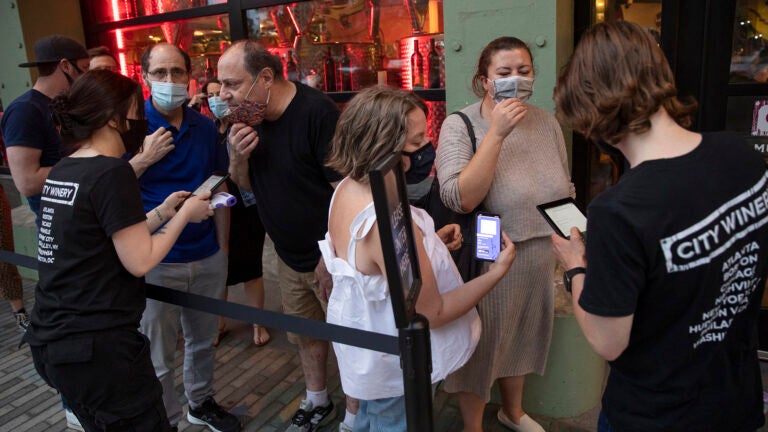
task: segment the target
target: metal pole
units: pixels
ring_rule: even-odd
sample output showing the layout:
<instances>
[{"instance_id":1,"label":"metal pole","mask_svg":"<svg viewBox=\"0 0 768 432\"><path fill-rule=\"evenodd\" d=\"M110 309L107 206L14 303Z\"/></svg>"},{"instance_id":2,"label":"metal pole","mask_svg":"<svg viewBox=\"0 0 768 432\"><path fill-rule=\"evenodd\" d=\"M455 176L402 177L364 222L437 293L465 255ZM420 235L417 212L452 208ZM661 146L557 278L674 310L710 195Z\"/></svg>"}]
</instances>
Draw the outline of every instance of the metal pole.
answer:
<instances>
[{"instance_id":1,"label":"metal pole","mask_svg":"<svg viewBox=\"0 0 768 432\"><path fill-rule=\"evenodd\" d=\"M431 380L431 373L432 369L429 324L426 318L417 313L407 327L399 329L399 336L401 356L401 366L403 370L407 427L408 432L430 432L434 431Z\"/></svg>"}]
</instances>

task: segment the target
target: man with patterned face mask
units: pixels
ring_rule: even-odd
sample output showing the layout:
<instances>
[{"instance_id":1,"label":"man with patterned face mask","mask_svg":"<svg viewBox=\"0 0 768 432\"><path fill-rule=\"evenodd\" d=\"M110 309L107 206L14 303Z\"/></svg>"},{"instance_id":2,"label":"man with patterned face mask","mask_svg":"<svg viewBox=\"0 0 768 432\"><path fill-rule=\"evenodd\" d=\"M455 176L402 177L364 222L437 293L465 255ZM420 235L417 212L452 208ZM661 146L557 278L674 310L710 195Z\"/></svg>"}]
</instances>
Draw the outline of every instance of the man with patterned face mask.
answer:
<instances>
[{"instance_id":1,"label":"man with patterned face mask","mask_svg":"<svg viewBox=\"0 0 768 432\"><path fill-rule=\"evenodd\" d=\"M173 148L158 160L144 169L139 178L144 206L150 210L171 190L193 191L214 172L226 170L226 152L224 146L219 145L217 132L212 120L185 105L191 62L189 56L178 47L168 44L157 44L146 49L141 58L144 81L150 89L152 95L145 103L146 118L149 122L149 134L163 129L172 136ZM174 387L174 359L179 328L183 332L185 341L184 380L185 397L189 402L187 418L190 423L208 426L214 430L230 432L241 430L239 419L219 406L214 399L213 379L215 360L215 349L212 344L217 335L217 316L149 299L139 328L151 340L151 354L155 371L163 387L163 400L170 423L176 426L182 417L182 411ZM226 281L229 209L217 209L213 218L187 227L163 262L145 276L147 283L222 300Z\"/></svg>"},{"instance_id":2,"label":"man with patterned face mask","mask_svg":"<svg viewBox=\"0 0 768 432\"><path fill-rule=\"evenodd\" d=\"M230 174L241 189L252 190L257 200L262 223L273 242L279 258L279 281L285 313L310 319L325 320L324 305L327 299L322 280L330 280L327 271L314 273L318 266L324 270L317 241L323 239L327 228L329 203L333 192L332 183L339 180L341 176L323 166L339 113L338 108L326 95L303 84L283 79L281 62L255 41L239 41L231 46L221 57L218 64L218 77L222 85L220 97L230 105L227 118L232 124L228 139L230 146ZM289 431L313 430L334 418L334 408L326 389L326 364L329 343L289 333L289 340L298 345L308 393L292 419Z\"/></svg>"}]
</instances>

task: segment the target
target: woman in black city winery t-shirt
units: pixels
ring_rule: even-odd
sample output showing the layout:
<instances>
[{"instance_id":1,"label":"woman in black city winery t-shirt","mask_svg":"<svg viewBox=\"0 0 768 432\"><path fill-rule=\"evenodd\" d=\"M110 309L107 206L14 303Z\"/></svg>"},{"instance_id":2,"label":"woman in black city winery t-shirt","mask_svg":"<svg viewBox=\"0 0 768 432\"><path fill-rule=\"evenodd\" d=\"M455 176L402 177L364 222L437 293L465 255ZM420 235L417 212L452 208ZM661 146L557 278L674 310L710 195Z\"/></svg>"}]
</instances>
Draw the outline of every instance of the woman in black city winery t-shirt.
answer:
<instances>
[{"instance_id":1,"label":"woman in black city winery t-shirt","mask_svg":"<svg viewBox=\"0 0 768 432\"><path fill-rule=\"evenodd\" d=\"M109 71L92 71L75 81L69 92L54 99L52 107L63 141L76 150L53 167L44 185L41 201L41 225L38 237L39 282L36 291L36 303L25 340L30 344L36 369L47 383L62 393L86 431L119 430L170 431L161 397L162 390L152 367L147 339L137 331L145 305L144 275L166 255L188 222L198 222L210 216L208 193L188 199L177 213L174 209L189 193L181 191L171 194L162 204L145 215L135 174L121 155L139 149L147 131L140 85L127 78Z\"/></svg>"}]
</instances>

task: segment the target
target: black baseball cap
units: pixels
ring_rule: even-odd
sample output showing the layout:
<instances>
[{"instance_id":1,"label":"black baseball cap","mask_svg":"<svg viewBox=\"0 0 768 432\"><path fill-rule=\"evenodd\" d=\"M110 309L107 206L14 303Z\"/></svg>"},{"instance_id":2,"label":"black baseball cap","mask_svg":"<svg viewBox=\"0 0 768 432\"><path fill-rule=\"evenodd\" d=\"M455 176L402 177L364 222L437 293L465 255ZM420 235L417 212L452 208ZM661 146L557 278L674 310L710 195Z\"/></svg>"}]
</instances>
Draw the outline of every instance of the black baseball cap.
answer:
<instances>
[{"instance_id":1,"label":"black baseball cap","mask_svg":"<svg viewBox=\"0 0 768 432\"><path fill-rule=\"evenodd\" d=\"M84 46L78 42L66 36L54 34L42 38L36 41L34 47L35 61L20 64L19 67L36 67L42 64L58 62L63 59L73 60L90 58Z\"/></svg>"}]
</instances>

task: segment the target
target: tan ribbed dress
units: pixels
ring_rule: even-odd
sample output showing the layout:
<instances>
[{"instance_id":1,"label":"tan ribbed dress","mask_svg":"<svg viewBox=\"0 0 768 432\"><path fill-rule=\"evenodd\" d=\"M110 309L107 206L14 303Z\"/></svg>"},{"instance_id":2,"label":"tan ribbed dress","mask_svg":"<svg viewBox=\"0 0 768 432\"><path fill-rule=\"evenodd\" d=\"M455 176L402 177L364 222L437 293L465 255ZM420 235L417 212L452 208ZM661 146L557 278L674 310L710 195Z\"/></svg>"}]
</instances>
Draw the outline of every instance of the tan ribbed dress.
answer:
<instances>
[{"instance_id":1,"label":"tan ribbed dress","mask_svg":"<svg viewBox=\"0 0 768 432\"><path fill-rule=\"evenodd\" d=\"M552 115L536 106L528 105L527 115L503 142L492 184L483 204L489 212L501 215L502 227L516 245L517 256L508 274L477 306L482 322L482 334L478 346L469 363L446 379L446 390L450 392L472 392L489 402L491 385L497 378L544 372L553 327L554 299L553 280L555 261L549 236L553 232L536 209L536 205L574 195L574 189L569 176L567 156L561 128ZM443 203L455 211L460 211L458 176L474 155L464 122L456 115L449 115L442 125L436 163ZM479 102L461 110L471 118L479 148L490 124L481 117Z\"/></svg>"}]
</instances>

